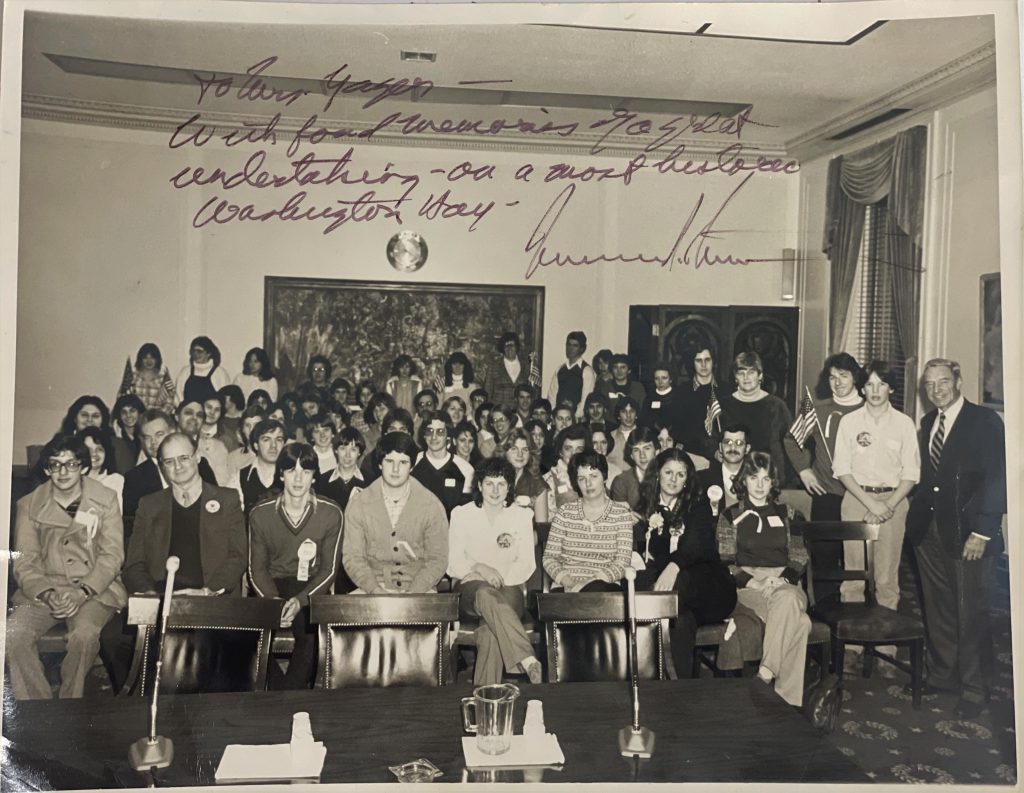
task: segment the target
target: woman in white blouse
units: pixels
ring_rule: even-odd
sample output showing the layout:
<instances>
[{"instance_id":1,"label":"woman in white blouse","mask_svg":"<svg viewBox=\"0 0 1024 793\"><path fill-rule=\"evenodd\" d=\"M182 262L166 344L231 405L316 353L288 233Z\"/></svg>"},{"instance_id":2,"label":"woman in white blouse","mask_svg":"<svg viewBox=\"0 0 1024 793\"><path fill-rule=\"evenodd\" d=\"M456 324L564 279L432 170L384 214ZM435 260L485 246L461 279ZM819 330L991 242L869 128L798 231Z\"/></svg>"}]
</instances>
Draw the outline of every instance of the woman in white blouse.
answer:
<instances>
[{"instance_id":1,"label":"woman in white blouse","mask_svg":"<svg viewBox=\"0 0 1024 793\"><path fill-rule=\"evenodd\" d=\"M475 468L473 487L474 503L457 506L451 514L448 575L457 580L456 591L460 591L460 616L480 619L480 626L476 629L477 655L473 684L481 685L501 682L503 670L525 672L534 684L542 681L542 667L520 621L525 608L524 584L535 570L532 510L513 503L515 474L511 464L503 458L487 458Z\"/></svg>"}]
</instances>

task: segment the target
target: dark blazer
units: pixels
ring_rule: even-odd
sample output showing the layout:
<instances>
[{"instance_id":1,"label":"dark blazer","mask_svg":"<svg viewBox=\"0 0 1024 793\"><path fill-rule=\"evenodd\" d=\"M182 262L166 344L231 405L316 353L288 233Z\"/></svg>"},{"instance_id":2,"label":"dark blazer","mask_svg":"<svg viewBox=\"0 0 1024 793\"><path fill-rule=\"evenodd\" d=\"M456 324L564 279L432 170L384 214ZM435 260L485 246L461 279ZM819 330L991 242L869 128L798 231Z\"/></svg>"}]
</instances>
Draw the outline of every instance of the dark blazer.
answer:
<instances>
[{"instance_id":1,"label":"dark blazer","mask_svg":"<svg viewBox=\"0 0 1024 793\"><path fill-rule=\"evenodd\" d=\"M722 464L717 460L712 457L708 468L697 472L697 477L702 489L705 493L710 486L716 485L723 490L723 495L718 504L718 509L719 515L726 505L725 495L724 480L722 472Z\"/></svg>"},{"instance_id":2,"label":"dark blazer","mask_svg":"<svg viewBox=\"0 0 1024 793\"><path fill-rule=\"evenodd\" d=\"M145 496L162 490L164 486L156 461L150 458L130 469L124 476L124 485L122 495L124 531L124 546L127 550L133 529L133 524L140 500ZM209 484L217 484L214 473L205 458L201 458L198 467L201 478Z\"/></svg>"},{"instance_id":3,"label":"dark blazer","mask_svg":"<svg viewBox=\"0 0 1024 793\"><path fill-rule=\"evenodd\" d=\"M243 514L237 491L203 482L200 511L200 552L205 586L213 590L225 589L225 594L240 594L241 579L247 565L248 545ZM170 487L142 498L139 504L135 525L126 555L123 579L128 592L156 591L157 582L166 578L165 565L171 542L172 491Z\"/></svg>"},{"instance_id":4,"label":"dark blazer","mask_svg":"<svg viewBox=\"0 0 1024 793\"><path fill-rule=\"evenodd\" d=\"M907 520L907 536L915 546L922 541L934 517L943 546L949 554L959 557L966 540L972 532L989 537L983 554L990 556L1003 551L1001 521L1007 507L1005 456L1005 433L1003 423L996 413L965 400L955 423L946 436L938 470L933 469L928 452L930 434L939 413L935 409L924 416L919 433L921 457L921 479L910 505Z\"/></svg>"}]
</instances>

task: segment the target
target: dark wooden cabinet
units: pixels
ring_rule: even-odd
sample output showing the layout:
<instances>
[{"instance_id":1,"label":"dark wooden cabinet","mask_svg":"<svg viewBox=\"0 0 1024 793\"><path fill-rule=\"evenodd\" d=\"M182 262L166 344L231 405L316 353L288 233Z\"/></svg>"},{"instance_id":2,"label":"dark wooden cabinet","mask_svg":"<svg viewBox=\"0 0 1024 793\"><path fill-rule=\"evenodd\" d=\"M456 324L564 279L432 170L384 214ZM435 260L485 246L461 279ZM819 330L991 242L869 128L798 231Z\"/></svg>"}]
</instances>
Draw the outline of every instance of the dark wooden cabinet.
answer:
<instances>
[{"instance_id":1,"label":"dark wooden cabinet","mask_svg":"<svg viewBox=\"0 0 1024 793\"><path fill-rule=\"evenodd\" d=\"M639 305L630 307L628 351L633 361L635 377L650 385L653 366L661 360L668 363L676 383L690 381L693 356L702 348L710 348L715 362L716 377L726 393L733 391L732 358L741 351L758 352L764 364L764 389L783 399L793 412L796 407L797 350L799 323L799 309L792 307L738 306L661 306Z\"/></svg>"}]
</instances>

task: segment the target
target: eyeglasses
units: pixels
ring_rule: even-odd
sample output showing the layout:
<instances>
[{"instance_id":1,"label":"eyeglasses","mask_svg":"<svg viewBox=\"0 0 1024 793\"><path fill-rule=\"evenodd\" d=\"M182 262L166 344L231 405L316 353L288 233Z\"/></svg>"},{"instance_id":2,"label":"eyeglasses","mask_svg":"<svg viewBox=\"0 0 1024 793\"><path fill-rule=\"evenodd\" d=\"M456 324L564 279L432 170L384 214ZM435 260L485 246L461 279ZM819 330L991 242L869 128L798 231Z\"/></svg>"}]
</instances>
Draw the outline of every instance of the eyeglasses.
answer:
<instances>
[{"instance_id":1,"label":"eyeglasses","mask_svg":"<svg viewBox=\"0 0 1024 793\"><path fill-rule=\"evenodd\" d=\"M424 430L424 435L437 436L445 436L447 433L447 428L443 427L437 428L431 428L429 427Z\"/></svg>"},{"instance_id":2,"label":"eyeglasses","mask_svg":"<svg viewBox=\"0 0 1024 793\"><path fill-rule=\"evenodd\" d=\"M312 371L326 371L326 367L322 365L315 365L312 367Z\"/></svg>"},{"instance_id":3,"label":"eyeglasses","mask_svg":"<svg viewBox=\"0 0 1024 793\"><path fill-rule=\"evenodd\" d=\"M185 454L170 458L162 458L160 462L162 466L169 468L177 466L184 466L193 459L193 455L188 454Z\"/></svg>"},{"instance_id":4,"label":"eyeglasses","mask_svg":"<svg viewBox=\"0 0 1024 793\"><path fill-rule=\"evenodd\" d=\"M745 446L747 442L744 440L726 439L722 439L720 443L722 446L731 447L741 448Z\"/></svg>"},{"instance_id":5,"label":"eyeglasses","mask_svg":"<svg viewBox=\"0 0 1024 793\"><path fill-rule=\"evenodd\" d=\"M56 475L62 472L74 473L79 472L82 468L81 462L75 459L62 462L57 460L52 460L48 462L44 469L47 473Z\"/></svg>"}]
</instances>

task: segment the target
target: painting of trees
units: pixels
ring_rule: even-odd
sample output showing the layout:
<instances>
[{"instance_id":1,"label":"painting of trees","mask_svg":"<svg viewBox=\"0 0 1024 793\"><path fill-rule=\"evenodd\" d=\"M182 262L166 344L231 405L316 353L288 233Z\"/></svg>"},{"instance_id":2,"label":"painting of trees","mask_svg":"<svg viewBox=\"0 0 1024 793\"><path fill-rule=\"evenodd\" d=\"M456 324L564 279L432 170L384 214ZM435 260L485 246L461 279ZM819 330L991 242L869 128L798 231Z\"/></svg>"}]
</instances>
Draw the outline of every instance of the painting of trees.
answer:
<instances>
[{"instance_id":1,"label":"painting of trees","mask_svg":"<svg viewBox=\"0 0 1024 793\"><path fill-rule=\"evenodd\" d=\"M424 381L431 382L435 372L440 372L449 353L462 350L474 365L477 382L482 381L488 366L497 363L496 342L505 331L518 332L525 351L536 351L541 365L544 287L486 286L441 283L411 284L348 280L266 277L264 343L283 388L292 388L306 378L305 367L311 355L323 354L333 363L334 375L354 381L369 379L380 387L390 374L392 361L402 352L414 358Z\"/></svg>"}]
</instances>

